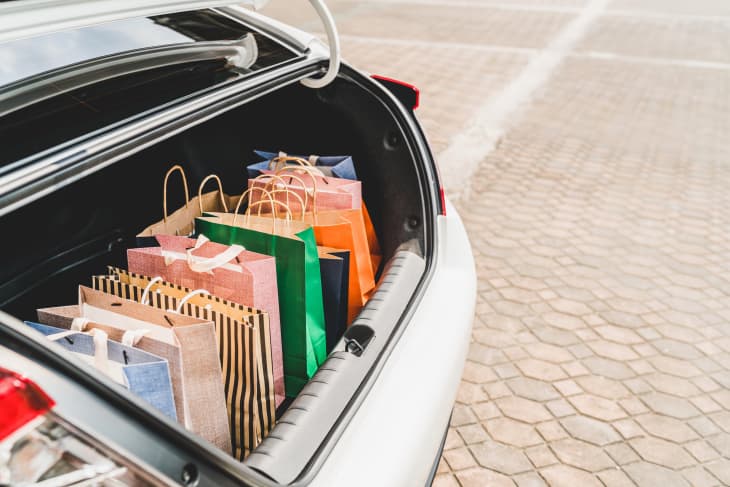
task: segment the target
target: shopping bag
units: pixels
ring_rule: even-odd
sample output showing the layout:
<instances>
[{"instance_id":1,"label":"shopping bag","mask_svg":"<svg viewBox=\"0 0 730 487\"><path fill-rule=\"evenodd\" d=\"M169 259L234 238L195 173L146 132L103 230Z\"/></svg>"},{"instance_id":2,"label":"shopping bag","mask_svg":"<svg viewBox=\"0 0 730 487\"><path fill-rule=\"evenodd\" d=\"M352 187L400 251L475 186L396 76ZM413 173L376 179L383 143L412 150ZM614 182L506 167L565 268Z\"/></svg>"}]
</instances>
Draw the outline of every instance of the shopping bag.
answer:
<instances>
[{"instance_id":1,"label":"shopping bag","mask_svg":"<svg viewBox=\"0 0 730 487\"><path fill-rule=\"evenodd\" d=\"M275 422L275 400L270 337L268 329L268 315L258 310L225 300L201 290L192 291L155 278L136 275L120 269L110 268L111 276L93 276L94 287L110 294L136 300L161 309L173 309L183 315L212 320L215 324L218 337L218 349L223 367L223 378L230 423L234 457L242 460L268 433ZM135 285L143 283L145 287Z\"/></svg>"},{"instance_id":2,"label":"shopping bag","mask_svg":"<svg viewBox=\"0 0 730 487\"><path fill-rule=\"evenodd\" d=\"M276 267L275 259L270 256L244 250L242 246L228 246L210 241L201 234L197 240L184 237L157 235L159 247L128 249L127 254L128 266L130 273L146 276L158 276L170 283L191 289L203 289L220 298L264 311L268 314L268 323L271 340L275 388L277 405L281 403L285 396L284 385L284 375Z\"/></svg>"},{"instance_id":3,"label":"shopping bag","mask_svg":"<svg viewBox=\"0 0 730 487\"><path fill-rule=\"evenodd\" d=\"M285 221L272 217L246 216L236 215L238 208L232 213L211 213L196 219L196 229L213 241L229 245L242 245L248 250L273 256L276 260L284 365L286 396L295 397L325 360L327 355L321 278L316 240L311 225L294 221ZM244 199L245 193L239 201L239 206Z\"/></svg>"},{"instance_id":4,"label":"shopping bag","mask_svg":"<svg viewBox=\"0 0 730 487\"><path fill-rule=\"evenodd\" d=\"M260 361L258 365L260 369L258 384L262 391L257 391L257 400L261 401L262 427L264 434L268 432L269 424L273 424L275 408L274 379L271 337L269 330L269 317L267 313L205 293L196 294L190 289L164 281L158 277L152 278L109 266L109 276L94 276L93 281L95 288L106 292L149 304L149 297L152 293L160 296L158 307L169 308L178 308L180 300L185 299L191 304L211 310L235 320L252 326L258 331L260 352L256 355Z\"/></svg>"},{"instance_id":5,"label":"shopping bag","mask_svg":"<svg viewBox=\"0 0 730 487\"><path fill-rule=\"evenodd\" d=\"M317 196L315 200L310 199L306 210L311 210L313 204L319 210L338 209L360 209L362 205L362 190L360 181L330 177L320 175L316 169L309 166L307 161L296 158L282 158L299 162L301 166L288 166L275 170L261 170L262 175L276 174L283 177L284 182L278 181L274 182L274 189L286 189L297 194L307 202L306 196L317 187ZM258 178L248 179L248 188L270 188L270 181ZM253 205L262 200L262 194L259 190L251 193L250 204ZM296 213L301 210L297 201L290 200L287 204L292 212ZM307 177L298 179L294 177L298 171L307 172ZM275 198L283 203L286 199L286 193L281 193ZM264 206L263 211L270 212L270 207ZM285 176L283 172L289 172Z\"/></svg>"},{"instance_id":6,"label":"shopping bag","mask_svg":"<svg viewBox=\"0 0 730 487\"><path fill-rule=\"evenodd\" d=\"M270 190L272 195L282 199L281 204L288 208L299 207L299 212L292 210L294 217L312 225L318 245L350 251L348 322L352 322L362 309L375 285L372 257L362 209L320 210L316 203L320 196L321 185L313 180L311 192L304 193L303 197L291 190L291 186L285 181L290 177L283 172L275 175L263 175L256 179L255 189L262 182L266 190ZM309 174L291 175L293 181L301 186L303 181L311 177ZM251 205L261 205L265 212L272 206L260 198ZM304 205L315 209L302 215L300 197ZM284 180L282 189L272 189L282 184ZM311 206L308 202L315 202Z\"/></svg>"},{"instance_id":7,"label":"shopping bag","mask_svg":"<svg viewBox=\"0 0 730 487\"><path fill-rule=\"evenodd\" d=\"M318 247L322 288L326 333L327 353L331 351L344 333L348 324L348 303L349 269L350 252L346 250L334 249L323 247Z\"/></svg>"},{"instance_id":8,"label":"shopping bag","mask_svg":"<svg viewBox=\"0 0 730 487\"><path fill-rule=\"evenodd\" d=\"M100 330L94 330L90 334L70 331L38 323L25 321L27 325L45 335L66 350L72 353L86 363L92 365L113 380L122 385L135 395L145 400L156 409L172 419L177 420L169 367L166 359L108 339L108 335Z\"/></svg>"},{"instance_id":9,"label":"shopping bag","mask_svg":"<svg viewBox=\"0 0 730 487\"><path fill-rule=\"evenodd\" d=\"M277 179L273 188L284 189L288 191L278 191L277 200L285 202L293 212L299 211L295 201L289 199L287 194L290 189L300 196L305 201L305 205L310 212L314 206L319 210L346 209L360 209L361 215L357 218L362 221L367 239L370 263L373 275L377 274L382 258L382 254L374 227L369 213L365 204L362 200L361 189L359 181L354 186L351 181L337 188L337 191L351 191L353 196L350 200L339 195L333 201L332 196L327 196L327 190L331 193L332 189L325 189L332 184L337 185L337 178L329 178L317 176L319 168L312 168L307 160L295 157L280 157L272 160L272 169L262 169L258 171L261 175L274 175L285 176L281 179ZM259 177L255 180L249 180L248 187L272 188L272 181ZM252 204L260 201L262 196L258 191L252 194ZM273 210L264 203L263 211L269 213ZM308 198L315 190L317 194L316 198ZM282 167L282 163L292 164ZM295 174L302 173L300 178ZM284 173L288 173L290 177L286 177Z\"/></svg>"},{"instance_id":10,"label":"shopping bag","mask_svg":"<svg viewBox=\"0 0 730 487\"><path fill-rule=\"evenodd\" d=\"M147 227L138 234L136 239L138 247L157 246L156 235L168 235L189 236L194 233L194 217L202 215L204 211L226 212L237 202L238 198L234 196L229 196L224 193L221 182L218 176L212 174L206 177L200 184L197 197L190 199L188 185L184 170L180 165L175 165L166 173L163 183L163 219ZM172 213L168 214L167 196L169 177L175 172L179 172L182 178L186 204ZM203 194L202 191L206 183L211 180L216 181L219 190Z\"/></svg>"},{"instance_id":11,"label":"shopping bag","mask_svg":"<svg viewBox=\"0 0 730 487\"><path fill-rule=\"evenodd\" d=\"M79 304L75 305L38 309L38 322L56 327L81 331L89 329L102 329L113 339L168 360L178 421L191 431L212 443L227 453L231 453L231 439L223 385L220 379L221 367L219 358L214 325L211 320L194 318L175 314L145 306L81 286L79 290Z\"/></svg>"},{"instance_id":12,"label":"shopping bag","mask_svg":"<svg viewBox=\"0 0 730 487\"><path fill-rule=\"evenodd\" d=\"M354 164L352 157L348 155L338 156L324 156L310 155L308 157L297 155L292 157L307 160L311 166L316 167L325 176L335 177L344 179L357 180ZM289 156L283 152L278 153L255 150L254 154L265 160L246 166L250 179L261 175L261 171L278 169L283 161L276 159Z\"/></svg>"},{"instance_id":13,"label":"shopping bag","mask_svg":"<svg viewBox=\"0 0 730 487\"><path fill-rule=\"evenodd\" d=\"M368 246L372 268L374 276L376 276L382 259L382 253L376 233L368 209L363 201L362 208L362 217L368 242Z\"/></svg>"}]
</instances>

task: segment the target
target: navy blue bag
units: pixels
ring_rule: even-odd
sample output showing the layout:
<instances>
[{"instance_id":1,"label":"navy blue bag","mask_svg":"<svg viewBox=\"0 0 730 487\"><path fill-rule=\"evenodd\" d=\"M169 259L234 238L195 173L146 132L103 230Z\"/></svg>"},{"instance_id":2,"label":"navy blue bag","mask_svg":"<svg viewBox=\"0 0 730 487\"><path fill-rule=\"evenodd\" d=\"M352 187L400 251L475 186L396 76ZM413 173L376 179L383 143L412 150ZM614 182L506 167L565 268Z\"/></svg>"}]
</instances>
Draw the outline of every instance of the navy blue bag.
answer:
<instances>
[{"instance_id":1,"label":"navy blue bag","mask_svg":"<svg viewBox=\"0 0 730 487\"><path fill-rule=\"evenodd\" d=\"M350 251L323 247L318 247L320 260L320 266L326 335L326 349L329 354L346 330L347 326L348 312L350 255Z\"/></svg>"}]
</instances>

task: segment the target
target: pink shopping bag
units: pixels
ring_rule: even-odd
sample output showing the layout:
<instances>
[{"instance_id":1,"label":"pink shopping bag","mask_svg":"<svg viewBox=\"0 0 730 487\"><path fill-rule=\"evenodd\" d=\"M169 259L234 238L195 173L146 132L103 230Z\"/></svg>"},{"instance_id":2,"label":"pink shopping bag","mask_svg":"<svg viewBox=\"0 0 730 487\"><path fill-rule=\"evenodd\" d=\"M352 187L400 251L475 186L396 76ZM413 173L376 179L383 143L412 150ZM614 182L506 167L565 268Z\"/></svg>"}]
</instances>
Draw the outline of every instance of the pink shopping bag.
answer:
<instances>
[{"instance_id":1,"label":"pink shopping bag","mask_svg":"<svg viewBox=\"0 0 730 487\"><path fill-rule=\"evenodd\" d=\"M308 201L306 211L312 211L312 204L316 201L316 210L341 210L360 209L362 205L362 197L361 182L333 177L328 177L315 174L311 168L290 168L294 170L308 170L309 174L298 174L293 172L289 175L280 170L277 175L281 176L274 181L265 178L249 179L248 188L258 188L272 190L276 199L286 203L289 209L294 213L300 213L301 205L296 198L287 199L286 192L277 190L286 190L298 194L303 200ZM251 191L250 205L253 205L262 198L262 191ZM263 175L273 175L275 171L261 170ZM270 207L263 206L262 212L271 212ZM316 188L316 200L310 197Z\"/></svg>"}]
</instances>

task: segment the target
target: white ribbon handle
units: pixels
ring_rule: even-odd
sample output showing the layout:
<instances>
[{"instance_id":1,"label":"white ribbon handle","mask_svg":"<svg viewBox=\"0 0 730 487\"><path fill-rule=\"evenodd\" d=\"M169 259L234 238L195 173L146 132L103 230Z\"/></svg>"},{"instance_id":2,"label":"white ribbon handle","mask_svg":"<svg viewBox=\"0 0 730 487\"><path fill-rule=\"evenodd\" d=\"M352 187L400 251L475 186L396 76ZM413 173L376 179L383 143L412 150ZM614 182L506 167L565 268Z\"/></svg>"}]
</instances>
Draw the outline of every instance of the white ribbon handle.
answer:
<instances>
[{"instance_id":1,"label":"white ribbon handle","mask_svg":"<svg viewBox=\"0 0 730 487\"><path fill-rule=\"evenodd\" d=\"M240 245L231 245L223 252L213 257L209 258L196 256L191 253L209 241L209 239L203 235L199 235L195 245L192 249L187 249L187 260L189 268L194 272L201 273L210 273L215 269L223 266L238 256L238 255L246 249Z\"/></svg>"},{"instance_id":2,"label":"white ribbon handle","mask_svg":"<svg viewBox=\"0 0 730 487\"><path fill-rule=\"evenodd\" d=\"M106 375L111 376L110 371L108 353L108 337L107 333L99 329L92 329L87 333L93 337L94 349L94 367L96 368ZM81 333L76 330L69 330L53 334L47 336L47 338L53 341L57 341L70 335Z\"/></svg>"},{"instance_id":3,"label":"white ribbon handle","mask_svg":"<svg viewBox=\"0 0 730 487\"><path fill-rule=\"evenodd\" d=\"M142 294L140 301L141 304L148 305L149 303L148 295L151 290L152 287L155 283L163 281L162 277L158 276L152 278L145 288Z\"/></svg>"},{"instance_id":4,"label":"white ribbon handle","mask_svg":"<svg viewBox=\"0 0 730 487\"><path fill-rule=\"evenodd\" d=\"M179 314L182 314L183 307L185 303L193 297L197 295L212 295L210 292L204 289L198 289L190 292L181 299L175 311L173 311ZM210 309L212 305L208 304L205 307L206 309Z\"/></svg>"},{"instance_id":5,"label":"white ribbon handle","mask_svg":"<svg viewBox=\"0 0 730 487\"><path fill-rule=\"evenodd\" d=\"M81 317L73 318L70 328L71 331L76 332L81 332L85 331L88 325L89 321L88 319Z\"/></svg>"},{"instance_id":6,"label":"white ribbon handle","mask_svg":"<svg viewBox=\"0 0 730 487\"><path fill-rule=\"evenodd\" d=\"M121 343L126 346L132 347L136 346L143 337L150 332L150 330L144 329L140 329L136 330L126 330L122 336Z\"/></svg>"}]
</instances>

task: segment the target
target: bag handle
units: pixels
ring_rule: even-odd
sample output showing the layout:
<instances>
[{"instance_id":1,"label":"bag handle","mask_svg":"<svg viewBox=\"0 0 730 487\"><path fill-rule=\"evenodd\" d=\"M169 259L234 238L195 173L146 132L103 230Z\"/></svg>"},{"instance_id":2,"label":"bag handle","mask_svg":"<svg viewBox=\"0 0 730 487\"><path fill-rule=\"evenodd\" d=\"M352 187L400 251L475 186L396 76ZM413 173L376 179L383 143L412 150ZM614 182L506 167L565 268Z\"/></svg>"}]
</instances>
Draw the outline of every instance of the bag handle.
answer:
<instances>
[{"instance_id":1,"label":"bag handle","mask_svg":"<svg viewBox=\"0 0 730 487\"><path fill-rule=\"evenodd\" d=\"M261 191L264 196L267 197L273 209L276 202L272 197L270 193L263 188L257 187L253 187L249 188L242 193L236 206L233 213L234 215L232 222L232 225L235 225L237 218L239 214L240 207L243 201L247 199L249 194L254 190ZM281 204L287 211L287 219L292 219L291 210L287 206L280 202L277 203ZM273 221L274 225L274 230L276 227L276 218L275 214L272 214ZM250 212L250 207L245 211L247 216ZM259 217L262 213L259 211Z\"/></svg>"},{"instance_id":2,"label":"bag handle","mask_svg":"<svg viewBox=\"0 0 730 487\"><path fill-rule=\"evenodd\" d=\"M179 302L174 312L178 314L182 314L183 307L190 299L198 295L206 295L213 296L210 292L205 289L197 289L190 292L183 297ZM208 310L212 306L209 304L205 306Z\"/></svg>"},{"instance_id":3,"label":"bag handle","mask_svg":"<svg viewBox=\"0 0 730 487\"><path fill-rule=\"evenodd\" d=\"M215 256L208 258L196 256L191 253L209 241L209 239L203 235L200 234L193 248L186 250L188 267L194 272L199 273L211 272L215 269L223 266L238 256L238 255L246 249L240 245L230 245L227 249Z\"/></svg>"},{"instance_id":4,"label":"bag handle","mask_svg":"<svg viewBox=\"0 0 730 487\"><path fill-rule=\"evenodd\" d=\"M145 288L140 299L140 303L145 305L149 305L149 294L154 284L164 281L161 276L156 276L151 278L149 282Z\"/></svg>"},{"instance_id":5,"label":"bag handle","mask_svg":"<svg viewBox=\"0 0 730 487\"><path fill-rule=\"evenodd\" d=\"M278 157L273 158L269 163L269 170L272 170L272 165L274 165L273 171L277 171L289 165L287 163L291 162L296 163L290 166L292 167L310 167L317 175L324 176L323 172L315 167L317 156L310 156L309 160L299 157L289 156L284 153L280 153Z\"/></svg>"},{"instance_id":6,"label":"bag handle","mask_svg":"<svg viewBox=\"0 0 730 487\"><path fill-rule=\"evenodd\" d=\"M108 334L102 330L98 329L92 329L85 333L93 337L94 351L94 367L96 368L106 375L110 377L110 370L108 354ZM52 341L57 341L70 335L81 333L79 331L71 330L56 333L46 336Z\"/></svg>"},{"instance_id":7,"label":"bag handle","mask_svg":"<svg viewBox=\"0 0 730 487\"><path fill-rule=\"evenodd\" d=\"M274 180L281 182L287 192L292 191L287 189L287 185L291 185L291 180L296 179L302 186L304 194L304 205L303 210L304 212L309 201L309 195L303 180L297 176L289 175L290 180L288 184L284 178L276 174L263 174L253 179L263 181L270 179L272 181L267 182L264 188L270 192L275 189L276 189ZM290 204L288 196L287 197L286 205ZM272 207L272 212L275 211Z\"/></svg>"},{"instance_id":8,"label":"bag handle","mask_svg":"<svg viewBox=\"0 0 730 487\"><path fill-rule=\"evenodd\" d=\"M181 175L183 183L186 201L185 206L187 208L190 200L187 179L183 168L179 165L175 165L167 171L164 179L163 186L163 221L166 222L168 217L167 200L167 195L168 181L171 174L177 171L179 171Z\"/></svg>"},{"instance_id":9,"label":"bag handle","mask_svg":"<svg viewBox=\"0 0 730 487\"><path fill-rule=\"evenodd\" d=\"M75 317L72 321L69 331L54 334L53 336L60 335L53 340L59 339L71 334L86 331L87 327L90 322L87 318L79 317ZM121 341L123 345L132 347L136 346L143 336L150 332L146 329L140 329L138 330L128 330L123 333ZM145 289L146 294L153 283L155 282L151 282ZM92 329L91 332L95 332L96 329ZM143 299L145 299L145 295L143 292ZM146 304L142 300L141 303ZM103 332L103 330L99 330L98 331ZM157 279L162 279L158 277Z\"/></svg>"},{"instance_id":10,"label":"bag handle","mask_svg":"<svg viewBox=\"0 0 730 487\"><path fill-rule=\"evenodd\" d=\"M302 209L300 215L300 219L303 223L305 215L304 206L304 201L301 196L287 189L275 189L275 190L268 192L272 195L279 193L283 193L287 194L287 203L282 202L274 199L274 203L281 206L288 211L289 220L293 218L292 213L288 200L290 195L294 197L298 200L300 204ZM248 211L250 211L252 207L257 206L259 207L259 216L261 212L261 206L267 202L263 200L260 200L250 204ZM276 217L277 212L275 207L274 209L272 206L273 214Z\"/></svg>"},{"instance_id":11,"label":"bag handle","mask_svg":"<svg viewBox=\"0 0 730 487\"><path fill-rule=\"evenodd\" d=\"M211 174L204 178L200 184L198 192L198 198L200 213L202 215L204 211L203 209L202 196L202 192L203 188L208 181L212 179L217 182L219 196L224 212L228 213L228 209L225 201L224 192L221 180L216 174Z\"/></svg>"},{"instance_id":12,"label":"bag handle","mask_svg":"<svg viewBox=\"0 0 730 487\"><path fill-rule=\"evenodd\" d=\"M287 172L305 172L311 177L313 185L311 193L312 203L312 212L315 226L317 223L318 210L316 200L318 192L318 184L316 178L315 179L316 174L312 167L304 166L298 167L292 166L288 166L281 169L276 172L277 175ZM298 178L302 183L302 189L306 195L308 191L302 179Z\"/></svg>"},{"instance_id":13,"label":"bag handle","mask_svg":"<svg viewBox=\"0 0 730 487\"><path fill-rule=\"evenodd\" d=\"M123 345L131 347L135 347L144 336L151 331L147 329L139 329L137 330L128 330L123 333L121 341Z\"/></svg>"},{"instance_id":14,"label":"bag handle","mask_svg":"<svg viewBox=\"0 0 730 487\"><path fill-rule=\"evenodd\" d=\"M182 314L183 308L187 301L198 295L206 295L212 298L215 296L205 289L201 289L197 289L190 292L183 297L178 304L177 308L174 312L178 314ZM239 321L249 328L255 328L255 326L250 323ZM212 309L212 305L209 303L204 306L205 309L210 310Z\"/></svg>"}]
</instances>

